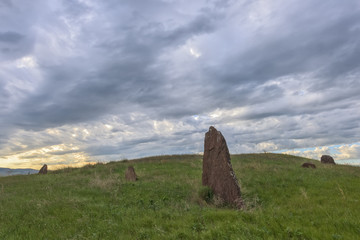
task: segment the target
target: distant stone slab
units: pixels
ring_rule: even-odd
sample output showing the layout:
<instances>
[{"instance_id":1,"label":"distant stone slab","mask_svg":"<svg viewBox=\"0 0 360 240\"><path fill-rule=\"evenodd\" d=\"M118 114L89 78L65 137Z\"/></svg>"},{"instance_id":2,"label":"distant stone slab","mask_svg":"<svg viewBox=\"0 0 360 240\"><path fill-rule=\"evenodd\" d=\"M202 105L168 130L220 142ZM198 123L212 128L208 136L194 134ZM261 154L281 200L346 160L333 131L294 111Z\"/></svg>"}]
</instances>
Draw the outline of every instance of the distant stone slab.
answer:
<instances>
[{"instance_id":1,"label":"distant stone slab","mask_svg":"<svg viewBox=\"0 0 360 240\"><path fill-rule=\"evenodd\" d=\"M213 126L211 126L205 136L203 163L202 184L209 187L213 190L214 194L222 199L231 205L241 208L243 207L243 202L241 198L241 194L239 184L234 172L232 168L229 151L227 146L226 141L221 132L216 130Z\"/></svg>"},{"instance_id":2,"label":"distant stone slab","mask_svg":"<svg viewBox=\"0 0 360 240\"><path fill-rule=\"evenodd\" d=\"M306 162L307 163L303 163L302 166L304 168L316 168L316 165L315 164Z\"/></svg>"},{"instance_id":3,"label":"distant stone slab","mask_svg":"<svg viewBox=\"0 0 360 240\"><path fill-rule=\"evenodd\" d=\"M40 169L38 174L47 174L47 166L48 165L44 164L41 169Z\"/></svg>"},{"instance_id":4,"label":"distant stone slab","mask_svg":"<svg viewBox=\"0 0 360 240\"><path fill-rule=\"evenodd\" d=\"M129 166L126 171L125 174L125 179L128 181L136 181L137 179L137 177L133 166Z\"/></svg>"},{"instance_id":5,"label":"distant stone slab","mask_svg":"<svg viewBox=\"0 0 360 240\"><path fill-rule=\"evenodd\" d=\"M321 158L321 163L330 164L336 164L334 160L331 156L327 155L322 155Z\"/></svg>"}]
</instances>

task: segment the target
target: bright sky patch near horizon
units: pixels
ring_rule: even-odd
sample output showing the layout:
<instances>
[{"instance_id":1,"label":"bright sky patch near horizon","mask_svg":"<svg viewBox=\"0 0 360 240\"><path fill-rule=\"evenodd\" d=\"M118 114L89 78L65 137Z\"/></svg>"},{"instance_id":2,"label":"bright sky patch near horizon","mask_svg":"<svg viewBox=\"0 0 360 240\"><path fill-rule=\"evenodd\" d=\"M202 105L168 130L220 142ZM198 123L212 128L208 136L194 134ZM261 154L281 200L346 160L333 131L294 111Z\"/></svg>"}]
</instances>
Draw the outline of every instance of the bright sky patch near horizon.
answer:
<instances>
[{"instance_id":1,"label":"bright sky patch near horizon","mask_svg":"<svg viewBox=\"0 0 360 240\"><path fill-rule=\"evenodd\" d=\"M323 154L331 154L340 162L360 159L360 4L358 0L340 1L281 0L223 1L215 0L191 1L151 0L147 1L53 0L1 0L0 5L0 167L24 168L31 167L37 168L46 163L50 169L68 165L77 166L88 163L165 154L201 153L203 149L203 137L211 124L225 135L231 153L241 153L271 151L300 155L318 159Z\"/></svg>"}]
</instances>

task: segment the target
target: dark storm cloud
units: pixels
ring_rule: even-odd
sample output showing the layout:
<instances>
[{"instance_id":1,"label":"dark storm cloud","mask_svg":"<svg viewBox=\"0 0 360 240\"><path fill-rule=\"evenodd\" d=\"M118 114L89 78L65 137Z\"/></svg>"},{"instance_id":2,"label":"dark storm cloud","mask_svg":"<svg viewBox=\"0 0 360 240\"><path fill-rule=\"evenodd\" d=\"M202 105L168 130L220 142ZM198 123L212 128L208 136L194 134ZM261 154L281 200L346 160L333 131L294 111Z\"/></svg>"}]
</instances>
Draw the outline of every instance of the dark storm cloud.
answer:
<instances>
[{"instance_id":1,"label":"dark storm cloud","mask_svg":"<svg viewBox=\"0 0 360 240\"><path fill-rule=\"evenodd\" d=\"M109 116L118 116L123 125L114 127L107 133L96 133L111 139L126 135L125 125L138 135L115 143L99 139L78 139L83 145L79 152L84 151L94 156L118 154L132 149L152 151L156 147L166 145L170 151L181 152L181 148L194 150L201 134L212 124L221 126L234 143L252 148L262 142L270 142L286 148L306 145L306 139L316 139L317 144L350 143L359 137L358 111L360 63L360 4L356 1L284 1L270 2L262 1L197 1L193 2L161 1L50 1L43 5L26 3L19 1L3 1L0 6L0 50L3 54L0 59L4 63L0 69L0 128L4 138L19 129L44 136L41 141L31 144L32 135L26 136L27 148L44 145L52 138L44 132L50 128L91 123L102 121ZM156 128L153 121L170 120L163 133L154 134L145 130ZM14 140L8 149L22 149L21 144ZM183 129L176 130L170 125L181 121ZM141 117L133 117L132 113L141 113ZM164 135L170 128L172 136ZM193 142L186 143L186 136ZM64 136L61 141L70 140Z\"/></svg>"},{"instance_id":2,"label":"dark storm cloud","mask_svg":"<svg viewBox=\"0 0 360 240\"><path fill-rule=\"evenodd\" d=\"M16 119L26 119L20 125L35 128L39 125L43 128L65 124L80 122L92 119L114 110L116 104L129 105L134 104L149 108L162 108L157 112L168 117L180 117L197 113L200 108L190 108L178 106L179 99L172 97L171 92L162 91L165 79L162 75L163 68L155 67L157 57L164 51L185 43L188 39L198 35L214 31L219 24L221 14L213 9L204 9L191 20L170 30L164 29L162 22L140 20L137 15L131 16L129 20L134 20L133 25L124 29L121 25L114 25L114 29L119 28L122 36L120 40L101 39L97 44L101 54L112 56L111 61L104 59L106 64L94 73L89 73L81 65L79 70L71 71L72 66L63 65L49 69L49 78L41 93L37 93L25 100L23 105L19 105L19 113L24 114L24 118L20 116ZM293 29L285 29L283 36L270 35L243 53L237 54L222 63L215 69L209 69L211 75L200 81L212 81L213 88L206 93L216 99L207 101L207 105L202 108L206 111L215 106L221 107L238 106L240 101L242 105L255 104L261 100L280 96L281 92L276 96L265 90L263 95L255 98L250 95L253 84L241 92L232 90L234 86L238 86L251 82L255 84L261 83L274 78L311 71L317 71L322 74L328 74L332 71L341 74L333 67L331 56L341 49L350 41L359 41L359 31L355 27L360 17L355 10L349 9L347 16L336 16L330 21L326 19L329 10L325 8L319 13L315 11L302 15L296 14L301 19L294 22ZM72 1L65 9L75 9L77 15L89 9L77 3L76 8L71 7L77 1ZM359 56L356 50L349 58L345 57L343 66L347 65L347 72L354 69L347 62L354 62L351 56ZM317 21L324 25L320 28L306 27ZM37 111L32 111L26 114L31 105L38 106ZM60 90L71 83L73 89ZM266 112L256 116L259 118L266 117ZM133 3L128 3L128 8L133 10ZM205 95L200 88L196 86L196 90ZM319 4L318 8L327 7ZM323 82L321 78L316 84ZM333 73L332 78L337 78Z\"/></svg>"},{"instance_id":3,"label":"dark storm cloud","mask_svg":"<svg viewBox=\"0 0 360 240\"><path fill-rule=\"evenodd\" d=\"M11 0L4 0L0 2L0 7L11 7L12 5L12 4Z\"/></svg>"},{"instance_id":4,"label":"dark storm cloud","mask_svg":"<svg viewBox=\"0 0 360 240\"><path fill-rule=\"evenodd\" d=\"M102 64L93 72L85 69L94 65L88 59L84 60L88 65L77 66L77 61L83 61L83 59L70 59L59 66L45 67L46 81L35 93L30 95L19 104L16 113L12 118L16 119L13 123L24 128L36 130L95 119L100 116L122 106L131 105L140 105L144 107L155 108L165 103L170 96L161 91L164 80L161 73L162 69L155 65L158 57L162 52L182 44L191 37L213 31L219 14L213 10L205 10L189 21L173 29L165 30L160 22L146 22L121 31L122 40L102 39L97 39L96 49L98 49L100 54L112 57L103 59ZM121 107L120 110L125 111L129 109ZM103 57L102 56L89 56L93 57ZM114 50L119 51L118 55Z\"/></svg>"},{"instance_id":5,"label":"dark storm cloud","mask_svg":"<svg viewBox=\"0 0 360 240\"><path fill-rule=\"evenodd\" d=\"M0 2L0 62L4 60L15 60L32 52L35 41L34 37L35 35L33 25L36 21L37 15L41 15L41 12L39 8L38 0L30 1L17 1L19 0L9 1L5 0Z\"/></svg>"},{"instance_id":6,"label":"dark storm cloud","mask_svg":"<svg viewBox=\"0 0 360 240\"><path fill-rule=\"evenodd\" d=\"M18 33L9 31L7 32L0 32L0 42L11 43L17 43L23 39L24 37L24 36Z\"/></svg>"},{"instance_id":7,"label":"dark storm cloud","mask_svg":"<svg viewBox=\"0 0 360 240\"><path fill-rule=\"evenodd\" d=\"M227 59L215 69L208 69L216 87L223 86L217 95L222 94L224 89L230 89L235 86L250 82L257 84L273 79L291 74L298 74L312 72L319 78L313 82L308 82L309 87L313 86L317 86L316 90L325 89L329 88L334 84L340 83L344 85L344 79L338 79L353 71L359 71L360 41L360 20L359 7L350 8L355 4L350 3L345 6L329 6L325 3L314 7L310 10L306 11L298 11L291 19L287 19L289 24L282 22L277 32L264 33L265 36L253 46L246 50ZM340 10L333 9L338 7ZM247 91L251 91L250 87Z\"/></svg>"}]
</instances>

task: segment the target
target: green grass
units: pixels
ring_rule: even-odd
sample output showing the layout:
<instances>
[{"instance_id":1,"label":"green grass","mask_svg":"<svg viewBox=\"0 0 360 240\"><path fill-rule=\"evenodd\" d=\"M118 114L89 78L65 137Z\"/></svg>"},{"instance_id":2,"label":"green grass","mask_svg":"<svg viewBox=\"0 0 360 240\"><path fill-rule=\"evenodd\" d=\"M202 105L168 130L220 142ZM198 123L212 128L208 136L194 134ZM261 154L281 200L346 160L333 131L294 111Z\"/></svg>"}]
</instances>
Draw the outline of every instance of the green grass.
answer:
<instances>
[{"instance_id":1,"label":"green grass","mask_svg":"<svg viewBox=\"0 0 360 240\"><path fill-rule=\"evenodd\" d=\"M266 153L267 154L254 154L232 155L233 167L239 181L247 209L241 211L235 210L217 203L208 203L200 197L202 168L201 155L164 156L89 166L82 168L68 168L52 172L47 175L31 175L4 177L0 178L0 239L253 239L358 239L360 235L360 168L348 166L332 165L324 165L317 161L292 156ZM133 165L139 178L138 182L126 182L124 178L125 170L129 165ZM316 164L317 169L305 169L300 167L304 161L310 161Z\"/></svg>"}]
</instances>

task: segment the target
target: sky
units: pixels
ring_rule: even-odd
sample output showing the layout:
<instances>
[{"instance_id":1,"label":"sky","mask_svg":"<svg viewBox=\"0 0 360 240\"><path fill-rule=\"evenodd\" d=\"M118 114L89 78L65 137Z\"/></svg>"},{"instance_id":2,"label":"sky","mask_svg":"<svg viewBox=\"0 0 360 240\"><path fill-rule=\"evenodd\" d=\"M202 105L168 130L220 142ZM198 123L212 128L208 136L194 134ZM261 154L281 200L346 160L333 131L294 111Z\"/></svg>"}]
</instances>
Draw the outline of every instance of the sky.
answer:
<instances>
[{"instance_id":1,"label":"sky","mask_svg":"<svg viewBox=\"0 0 360 240\"><path fill-rule=\"evenodd\" d=\"M197 0L106 0L0 0L0 167L24 168L28 167L39 168L46 163L50 169L69 165L78 166L88 163L129 159L153 155L202 153L205 133L211 124L221 131L226 139L231 153L280 152L319 159L322 154L330 154L338 161L360 160L360 2L356 0L339 1L301 0Z\"/></svg>"}]
</instances>

